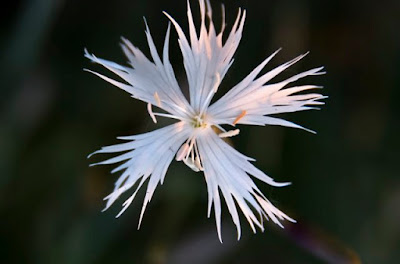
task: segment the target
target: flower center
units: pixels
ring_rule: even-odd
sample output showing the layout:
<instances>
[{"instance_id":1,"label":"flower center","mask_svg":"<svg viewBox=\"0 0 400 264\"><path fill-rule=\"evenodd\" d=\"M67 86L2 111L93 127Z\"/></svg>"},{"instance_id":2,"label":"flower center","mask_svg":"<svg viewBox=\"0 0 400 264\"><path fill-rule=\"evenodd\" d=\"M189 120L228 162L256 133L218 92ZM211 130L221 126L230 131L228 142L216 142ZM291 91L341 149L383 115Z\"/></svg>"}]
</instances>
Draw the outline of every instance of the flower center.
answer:
<instances>
[{"instance_id":1,"label":"flower center","mask_svg":"<svg viewBox=\"0 0 400 264\"><path fill-rule=\"evenodd\" d=\"M197 115L193 117L191 124L192 124L194 128L206 128L207 126L207 124L204 119L204 115L201 116Z\"/></svg>"}]
</instances>

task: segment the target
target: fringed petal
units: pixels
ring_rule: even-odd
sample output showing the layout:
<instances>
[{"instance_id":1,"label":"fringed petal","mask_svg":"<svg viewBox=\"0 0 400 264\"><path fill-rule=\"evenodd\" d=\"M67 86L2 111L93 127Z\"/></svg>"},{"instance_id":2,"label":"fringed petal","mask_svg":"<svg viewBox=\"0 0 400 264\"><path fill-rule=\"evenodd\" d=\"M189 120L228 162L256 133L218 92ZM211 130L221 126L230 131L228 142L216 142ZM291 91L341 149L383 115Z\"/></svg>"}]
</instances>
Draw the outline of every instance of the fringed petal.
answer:
<instances>
[{"instance_id":1,"label":"fringed petal","mask_svg":"<svg viewBox=\"0 0 400 264\"><path fill-rule=\"evenodd\" d=\"M284 214L270 203L261 192L252 180L251 176L273 186L285 186L291 183L276 183L273 179L269 177L252 165L247 157L238 152L218 137L212 129L206 129L197 139L201 158L203 162L205 178L209 195L209 213L213 204L214 209L218 236L222 243L221 232L221 204L219 190L222 193L233 221L237 229L237 238L240 239L241 231L241 227L236 205L238 205L254 232L256 232L255 225L263 230L262 220L259 220L256 215L263 215L266 219L271 218L274 222L283 227L277 218L281 220L285 219L294 222L294 220Z\"/></svg>"},{"instance_id":2,"label":"fringed petal","mask_svg":"<svg viewBox=\"0 0 400 264\"><path fill-rule=\"evenodd\" d=\"M222 38L225 25L225 21L223 17L223 25L221 30L217 35L212 18L212 10L209 1L199 0L201 19L199 37L197 34L189 2L187 15L188 17L190 45L185 34L180 26L169 14L165 13L167 17L171 20L178 34L180 46L184 61L184 65L188 79L190 95L190 103L196 112L202 112L207 108L216 90L233 62L233 56L239 44L241 38L246 15L244 11L239 10L236 20L226 41L222 44ZM209 23L208 30L206 27L206 19Z\"/></svg>"},{"instance_id":3,"label":"fringed petal","mask_svg":"<svg viewBox=\"0 0 400 264\"><path fill-rule=\"evenodd\" d=\"M163 61L161 61L153 41L148 25L146 24L146 35L151 55L154 62L152 62L137 48L127 39L122 38L121 46L130 63L131 67L126 67L110 61L98 58L95 55L91 54L85 49L85 56L92 61L103 66L121 78L125 83L121 83L103 75L93 71L88 71L98 76L116 86L130 93L135 98L156 106L176 116L187 118L189 114L194 114L193 110L184 96L178 84L168 57L169 42L170 26L168 26L163 51Z\"/></svg>"},{"instance_id":4,"label":"fringed petal","mask_svg":"<svg viewBox=\"0 0 400 264\"><path fill-rule=\"evenodd\" d=\"M320 105L325 104L319 100L328 98L318 93L301 93L312 89L317 89L321 88L320 86L310 85L287 87L287 85L302 78L309 76L325 74L320 67L309 70L293 76L283 81L272 84L267 84L270 80L295 63L307 55L307 53L279 66L257 78L257 76L268 62L275 56L278 50L265 60L245 78L215 103L209 107L208 113L213 122L219 124L224 124L273 125L279 125L303 129L311 131L293 123L279 119L266 116L267 115L315 109L314 105ZM246 114L237 119L244 111Z\"/></svg>"},{"instance_id":5,"label":"fringed petal","mask_svg":"<svg viewBox=\"0 0 400 264\"><path fill-rule=\"evenodd\" d=\"M94 165L118 163L124 161L120 166L113 170L113 172L125 170L116 182L113 192L104 199L108 201L104 210L107 210L122 194L136 185L135 190L132 196L126 200L121 211L117 216L118 217L126 210L133 200L137 192L146 180L149 179L146 193L140 218L139 225L142 219L144 211L154 192L158 183L162 184L168 167L180 146L188 137L191 131L183 122L179 122L172 125L147 133L123 138L131 141L130 142L104 147L90 155L101 153L110 153L125 152L125 153L101 162L94 164Z\"/></svg>"}]
</instances>

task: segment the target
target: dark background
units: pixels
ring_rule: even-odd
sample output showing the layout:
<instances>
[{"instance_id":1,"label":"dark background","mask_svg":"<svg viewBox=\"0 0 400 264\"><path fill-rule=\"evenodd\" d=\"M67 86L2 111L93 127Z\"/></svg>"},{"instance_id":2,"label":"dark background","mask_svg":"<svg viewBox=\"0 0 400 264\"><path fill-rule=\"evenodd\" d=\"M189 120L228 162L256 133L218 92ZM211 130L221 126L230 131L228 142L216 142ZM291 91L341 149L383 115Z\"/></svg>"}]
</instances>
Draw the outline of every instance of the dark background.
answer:
<instances>
[{"instance_id":1,"label":"dark background","mask_svg":"<svg viewBox=\"0 0 400 264\"><path fill-rule=\"evenodd\" d=\"M248 13L242 41L235 57L235 62L220 88L225 91L239 81L266 57L280 47L284 48L265 69L270 69L306 51L312 51L304 60L289 69L281 78L322 65L326 67L327 75L307 78L306 82L325 86L323 93L329 96L321 111L300 112L281 116L317 131L317 136L295 129L276 127L241 127L242 133L232 141L238 150L257 159L255 165L279 181L292 181L294 185L284 188L272 188L257 182L266 195L282 210L299 221L296 225L287 224L284 231L267 222L265 232L254 235L242 217L243 236L240 242L235 241L235 231L228 212L223 206L223 245L218 242L214 219L206 217L207 193L203 175L194 173L181 163L173 162L167 174L166 181L157 191L145 214L141 229L136 231L143 195L143 190L122 217L115 219L123 198L105 213L99 213L104 205L102 198L109 194L118 175L110 175L111 166L88 168L88 164L109 157L104 155L87 160L86 155L102 146L117 143L116 136L147 132L156 127L147 114L145 104L130 98L126 93L82 70L88 68L105 72L82 57L84 46L99 56L122 63L127 62L119 48L120 35L126 37L148 54L142 16L146 17L156 43L161 48L168 20L160 11L166 10L186 29L186 1L178 1L97 1L27 0L4 3L1 8L0 55L0 204L1 212L0 263L11 263L301 263L397 263L400 258L400 224L399 133L398 101L400 94L400 1L294 1L225 1L228 24L232 26L238 7L244 7ZM172 32L170 56L178 77L184 84L184 75L176 34ZM212 1L216 19L220 17L219 1ZM192 0L192 10L198 19L197 2Z\"/></svg>"}]
</instances>

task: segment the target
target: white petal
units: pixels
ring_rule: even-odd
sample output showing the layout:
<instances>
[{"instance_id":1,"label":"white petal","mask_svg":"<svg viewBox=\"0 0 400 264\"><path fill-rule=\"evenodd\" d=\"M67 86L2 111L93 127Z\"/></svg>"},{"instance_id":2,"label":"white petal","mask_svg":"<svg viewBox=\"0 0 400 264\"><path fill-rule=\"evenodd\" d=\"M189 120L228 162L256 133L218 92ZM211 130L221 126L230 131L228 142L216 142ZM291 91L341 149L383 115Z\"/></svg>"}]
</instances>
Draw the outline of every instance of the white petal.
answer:
<instances>
[{"instance_id":1,"label":"white petal","mask_svg":"<svg viewBox=\"0 0 400 264\"><path fill-rule=\"evenodd\" d=\"M320 94L314 93L297 94L297 93L319 88L321 87L313 85L306 85L284 88L289 84L297 80L308 76L324 74L322 71L323 67L315 68L293 76L283 81L271 84L265 84L283 71L304 57L306 54L300 56L288 62L281 65L257 78L256 77L262 69L272 58L279 50L268 58L255 69L242 81L216 102L208 108L208 112L214 123L223 124L233 124L239 115L245 111L246 115L242 117L236 122L240 124L261 125L272 124L300 128L302 127L286 121L269 117L264 116L266 115L315 109L316 108L310 106L324 104L318 100L326 98Z\"/></svg>"},{"instance_id":2,"label":"white petal","mask_svg":"<svg viewBox=\"0 0 400 264\"><path fill-rule=\"evenodd\" d=\"M191 131L191 127L186 127L183 121L151 132L124 138L132 141L126 143L109 146L95 152L92 154L103 153L111 153L128 151L126 153L96 164L111 164L126 161L112 171L114 172L124 169L124 171L118 180L116 181L114 191L104 199L108 200L104 210L108 209L120 195L134 186L140 180L132 196L126 200L121 211L117 216L118 217L125 211L132 201L139 189L148 178L149 180L140 218L139 225L141 221L147 204L150 200L158 183L162 184L168 167L180 146L188 137Z\"/></svg>"},{"instance_id":3,"label":"white petal","mask_svg":"<svg viewBox=\"0 0 400 264\"><path fill-rule=\"evenodd\" d=\"M212 129L207 129L197 139L200 155L203 162L205 177L209 194L209 212L211 208L211 204L214 204L214 208L218 235L221 241L221 207L219 195L219 190L221 190L229 211L236 226L239 240L241 231L240 222L234 199L240 208L255 233L254 224L263 230L262 222L256 217L255 212L259 215L270 216L277 215L280 220L284 219L291 220L291 218L287 217L266 200L250 176L252 176L274 186L284 186L289 183L277 183L252 165L245 156L241 154L218 137Z\"/></svg>"},{"instance_id":4,"label":"white petal","mask_svg":"<svg viewBox=\"0 0 400 264\"><path fill-rule=\"evenodd\" d=\"M121 46L130 63L133 68L119 65L119 64L98 58L92 54L89 54L85 49L85 56L94 62L103 66L124 80L127 84L116 81L96 72L90 71L103 79L128 92L135 98L159 107L172 114L177 116L186 117L190 114L194 113L191 107L185 98L177 83L173 70L168 58L168 42L170 27L168 27L163 52L163 63L158 54L146 22L146 34L152 58L154 63L149 60L140 50L132 45L127 39L123 38ZM161 100L162 104L159 103Z\"/></svg>"},{"instance_id":5,"label":"white petal","mask_svg":"<svg viewBox=\"0 0 400 264\"><path fill-rule=\"evenodd\" d=\"M231 31L224 44L222 42L222 36L224 28L224 21L222 31L217 35L212 19L212 13L211 6L207 0L207 17L209 21L209 26L207 30L206 25L206 6L204 0L199 0L201 19L199 37L197 34L190 6L188 1L188 17L190 44L181 27L169 14L165 13L167 17L171 20L179 36L179 43L184 61L184 65L188 79L190 95L190 103L197 112L200 112L208 106L213 96L215 87L219 85L233 61L233 56L239 44L242 34L245 18L245 13L240 10Z\"/></svg>"}]
</instances>

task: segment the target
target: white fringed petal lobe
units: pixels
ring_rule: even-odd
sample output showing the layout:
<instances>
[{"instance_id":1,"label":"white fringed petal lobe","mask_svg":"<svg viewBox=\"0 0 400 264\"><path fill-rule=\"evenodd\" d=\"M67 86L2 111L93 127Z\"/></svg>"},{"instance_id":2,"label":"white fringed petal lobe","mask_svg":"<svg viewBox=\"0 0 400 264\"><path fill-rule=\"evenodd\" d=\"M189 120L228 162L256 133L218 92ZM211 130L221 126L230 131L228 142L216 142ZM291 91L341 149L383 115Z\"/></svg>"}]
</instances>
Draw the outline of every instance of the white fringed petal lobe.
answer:
<instances>
[{"instance_id":1,"label":"white fringed petal lobe","mask_svg":"<svg viewBox=\"0 0 400 264\"><path fill-rule=\"evenodd\" d=\"M127 209L144 183L148 180L147 189L142 208L139 225L147 205L150 201L158 184L163 182L168 168L173 158L184 163L195 172L204 172L208 193L208 217L214 207L218 237L221 241L221 199L225 200L228 210L237 229L238 240L242 234L238 207L255 233L257 227L264 231L263 219L270 219L280 227L282 220L295 221L275 207L262 193L253 180L253 177L271 186L282 187L291 183L278 183L258 169L250 162L255 160L245 156L226 143L222 138L237 136L241 131L234 126L242 124L255 125L278 125L308 130L294 123L269 115L315 109L324 102L319 101L327 97L317 93L307 93L312 89L322 88L314 85L291 86L293 82L305 77L323 74L321 66L295 75L283 81L272 83L273 78L303 58L304 54L259 76L266 65L279 51L275 52L254 69L250 74L214 103L210 105L213 97L233 62L233 57L241 39L246 15L245 11L240 10L228 36L222 41L225 28L225 14L223 10L222 29L217 33L212 20L212 11L209 1L199 0L201 21L199 31L196 30L189 2L188 11L189 36L187 37L180 26L169 14L165 13L178 34L178 40L189 85L189 101L185 98L179 86L169 59L170 24L167 30L161 57L158 53L146 22L145 24L147 40L152 61L123 37L121 46L128 60L129 66L123 66L114 62L98 58L85 50L85 56L93 62L101 65L123 80L117 81L97 72L87 70L130 94L134 98L147 103L147 109L153 122L157 124L157 117L167 117L179 122L144 134L118 138L129 142L102 148L90 155L101 153L122 153L117 156L92 165L121 163L112 172L122 172L111 194L106 197L106 210L125 192L134 188L133 193L124 203L118 217ZM154 113L153 106L163 111Z\"/></svg>"},{"instance_id":2,"label":"white fringed petal lobe","mask_svg":"<svg viewBox=\"0 0 400 264\"><path fill-rule=\"evenodd\" d=\"M212 19L212 10L208 0L206 2L208 11L206 15L206 6L204 0L199 1L200 7L201 19L200 32L198 37L195 28L189 2L188 3L188 18L190 38L190 44L183 31L179 25L169 14L165 13L174 25L179 37L179 45L182 52L184 65L186 72L189 85L190 99L190 103L195 111L200 112L209 105L216 88L220 84L229 68L233 62L233 56L239 44L242 34L246 14L239 9L238 15L229 35L224 44L222 41L223 34L225 27L225 20L223 15L222 27L221 31L217 34ZM206 16L208 17L210 23L207 31L206 27Z\"/></svg>"},{"instance_id":3,"label":"white fringed petal lobe","mask_svg":"<svg viewBox=\"0 0 400 264\"><path fill-rule=\"evenodd\" d=\"M119 139L127 140L130 142L105 147L91 154L125 152L125 153L99 163L93 165L123 163L113 170L112 172L124 171L115 184L114 190L110 195L106 197L107 203L104 210L107 210L114 202L121 195L138 183L136 189L131 197L125 201L123 208L117 217L125 211L132 201L139 189L148 178L149 180L139 223L139 225L145 209L153 194L158 183L163 183L166 172L178 149L190 134L191 130L184 122L179 122L154 131L143 134L125 137L119 137Z\"/></svg>"},{"instance_id":4,"label":"white fringed petal lobe","mask_svg":"<svg viewBox=\"0 0 400 264\"><path fill-rule=\"evenodd\" d=\"M287 121L276 118L266 117L267 115L316 109L312 106L324 104L318 100L326 98L326 97L316 93L299 95L297 93L312 89L322 88L314 85L308 85L296 86L284 89L289 84L297 80L308 76L326 74L321 71L324 67L315 68L298 74L278 83L270 84L265 84L280 73L304 57L306 54L300 56L288 62L281 65L257 78L256 77L270 60L277 54L278 50L266 59L245 78L216 102L207 109L209 114L218 124L231 124L242 111L246 111L246 115L237 122L238 124L259 125L279 125L297 128L304 128L300 126Z\"/></svg>"},{"instance_id":5,"label":"white fringed petal lobe","mask_svg":"<svg viewBox=\"0 0 400 264\"><path fill-rule=\"evenodd\" d=\"M267 215L276 223L282 227L276 216L282 220L286 219L294 222L294 220L287 216L272 205L264 196L255 184L249 175L270 185L280 187L288 185L291 183L278 183L259 170L250 163L252 159L245 156L234 149L216 135L212 129L207 129L202 136L198 138L199 151L204 163L204 173L207 184L209 197L208 214L210 217L211 207L213 204L214 209L218 234L221 241L221 204L219 191L221 191L237 229L238 240L240 239L241 231L239 217L236 209L235 202L238 204L253 231L256 232L255 225L263 230L262 220L258 219L254 211L268 219Z\"/></svg>"}]
</instances>

